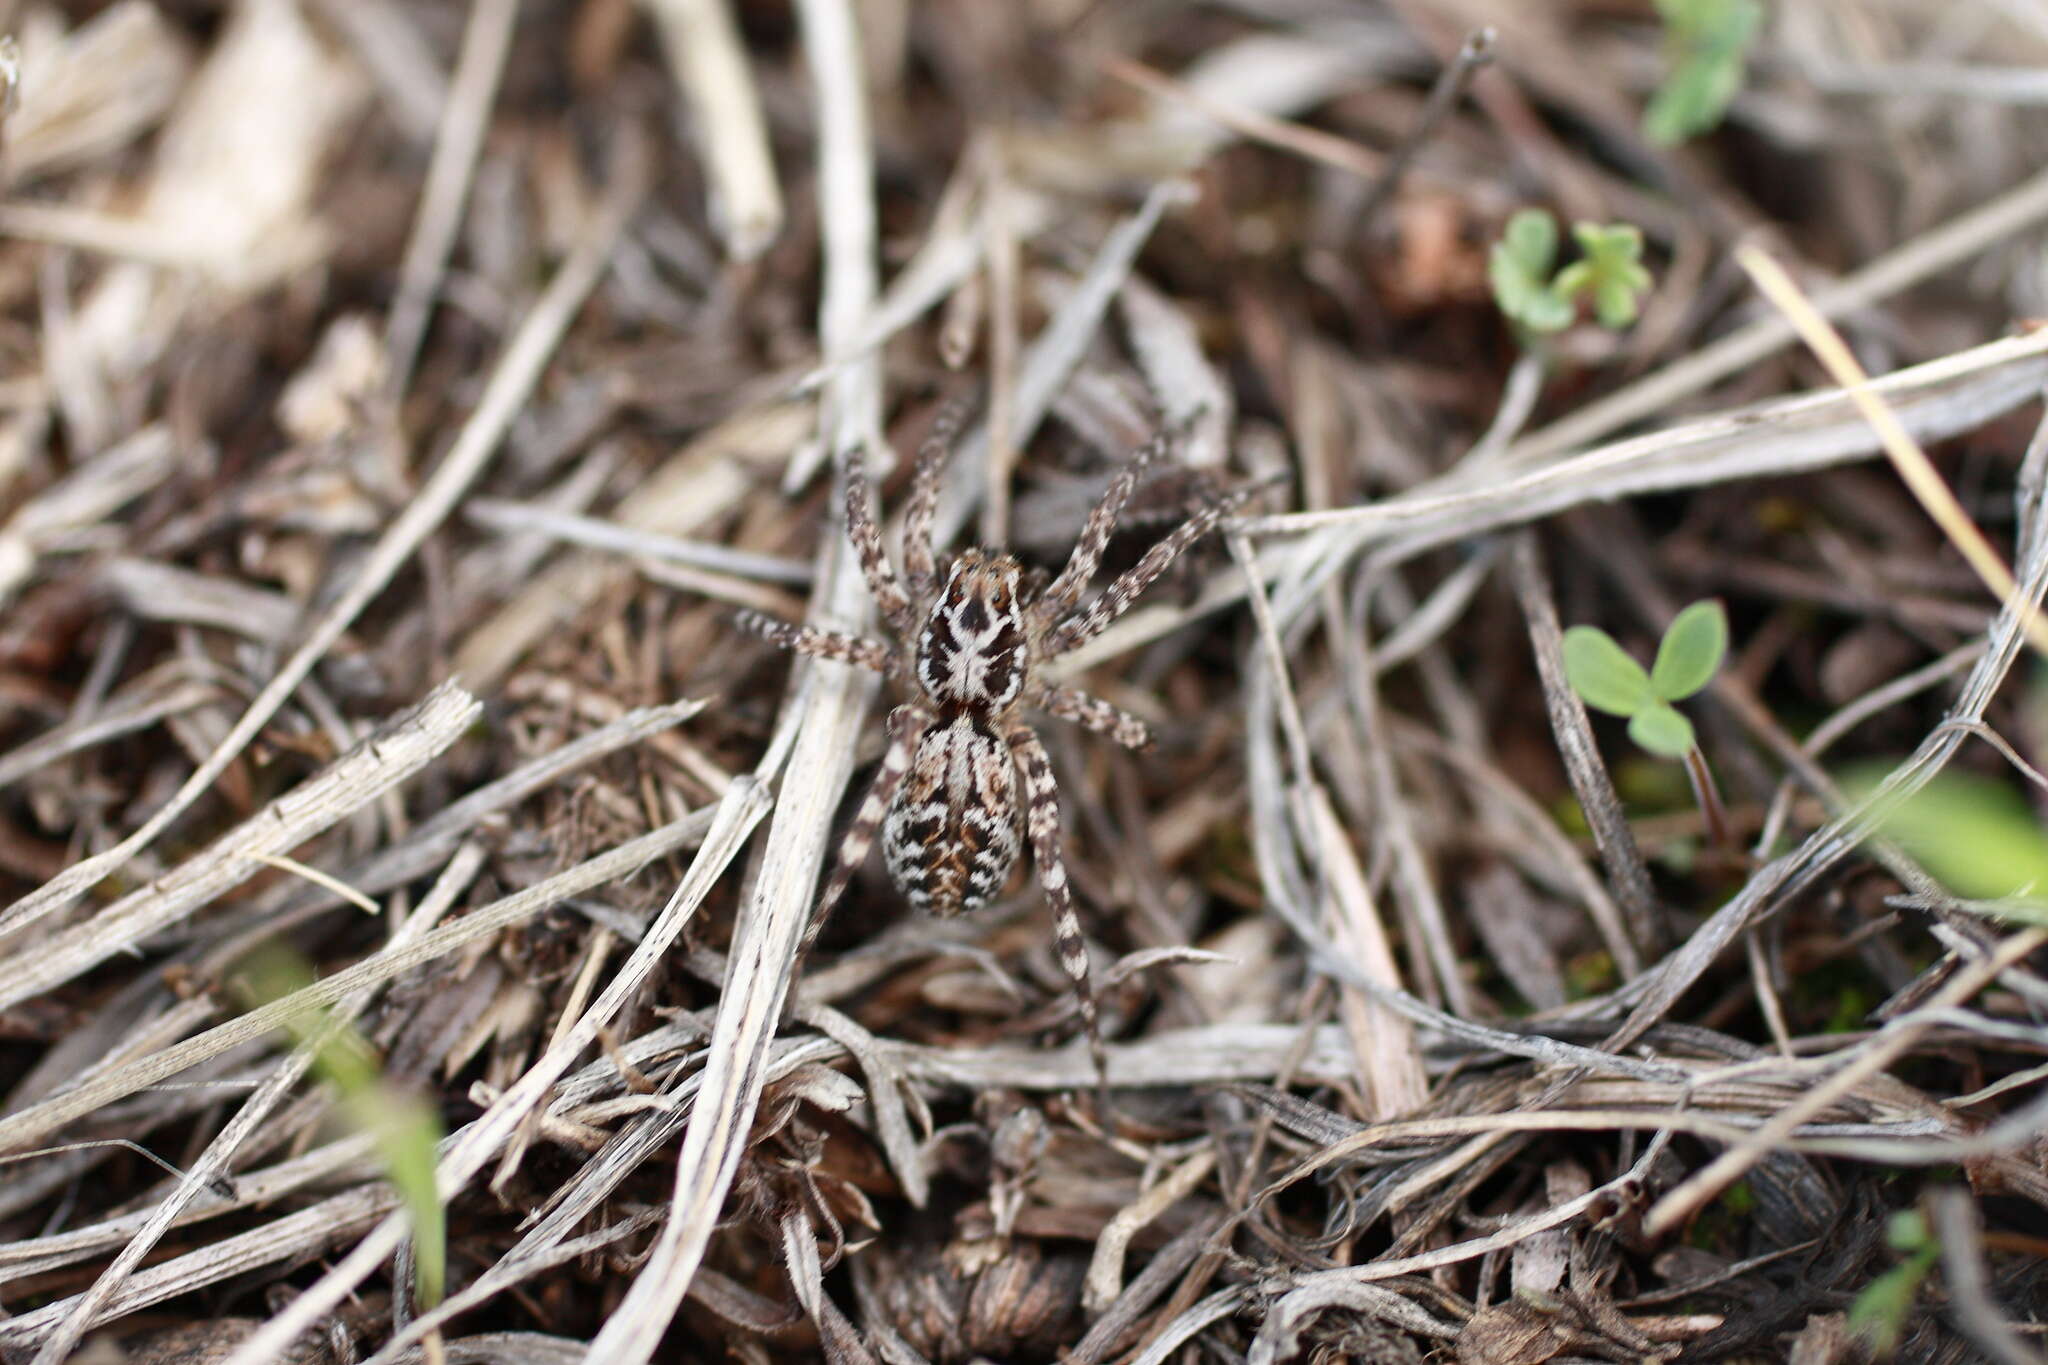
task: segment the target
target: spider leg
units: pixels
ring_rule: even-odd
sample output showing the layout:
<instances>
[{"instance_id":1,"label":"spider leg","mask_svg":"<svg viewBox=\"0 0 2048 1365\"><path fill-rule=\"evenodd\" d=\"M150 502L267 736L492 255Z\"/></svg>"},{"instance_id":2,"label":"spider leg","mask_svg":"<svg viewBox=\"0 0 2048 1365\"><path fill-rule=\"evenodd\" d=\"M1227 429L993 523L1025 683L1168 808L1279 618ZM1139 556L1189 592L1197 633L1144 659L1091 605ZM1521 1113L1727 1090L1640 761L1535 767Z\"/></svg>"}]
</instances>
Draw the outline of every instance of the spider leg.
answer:
<instances>
[{"instance_id":1,"label":"spider leg","mask_svg":"<svg viewBox=\"0 0 2048 1365\"><path fill-rule=\"evenodd\" d=\"M928 604L938 587L934 540L934 523L938 499L940 473L969 411L969 398L964 394L946 401L941 407L924 442L920 446L914 461L911 488L904 506L903 535L903 560L906 585L914 604Z\"/></svg>"},{"instance_id":2,"label":"spider leg","mask_svg":"<svg viewBox=\"0 0 2048 1365\"><path fill-rule=\"evenodd\" d=\"M917 622L912 603L887 556L875 510L874 493L865 468L865 451L857 446L848 452L845 463L845 516L847 533L854 547L873 598L885 621L900 639L915 639Z\"/></svg>"},{"instance_id":3,"label":"spider leg","mask_svg":"<svg viewBox=\"0 0 2048 1365\"><path fill-rule=\"evenodd\" d=\"M1123 466L1091 511L1068 561L1056 579L1035 602L1033 610L1041 624L1049 624L1073 609L1095 574L1121 514L1145 469L1169 450L1185 435L1185 424L1160 431Z\"/></svg>"},{"instance_id":4,"label":"spider leg","mask_svg":"<svg viewBox=\"0 0 2048 1365\"><path fill-rule=\"evenodd\" d=\"M743 610L735 614L734 621L737 626L782 648L796 653L843 663L885 674L900 674L901 666L892 648L881 642L830 629L786 622L752 610Z\"/></svg>"},{"instance_id":5,"label":"spider leg","mask_svg":"<svg viewBox=\"0 0 2048 1365\"><path fill-rule=\"evenodd\" d=\"M1197 540L1259 490L1255 485L1235 490L1201 508L1171 534L1148 550L1138 563L1124 573L1084 609L1059 622L1046 636L1041 656L1048 659L1064 654L1091 640L1132 606L1139 595Z\"/></svg>"},{"instance_id":6,"label":"spider leg","mask_svg":"<svg viewBox=\"0 0 2048 1365\"><path fill-rule=\"evenodd\" d=\"M1025 701L1053 715L1080 725L1084 728L1107 737L1127 748L1138 750L1149 748L1153 742L1149 729L1144 721L1107 701L1076 688L1050 687L1027 693Z\"/></svg>"},{"instance_id":7,"label":"spider leg","mask_svg":"<svg viewBox=\"0 0 2048 1365\"><path fill-rule=\"evenodd\" d=\"M799 949L800 955L807 954L830 914L866 858L890 804L912 764L920 735L933 718L916 704L906 704L891 711L887 723L889 744L880 766L840 846L835 864L814 910Z\"/></svg>"},{"instance_id":8,"label":"spider leg","mask_svg":"<svg viewBox=\"0 0 2048 1365\"><path fill-rule=\"evenodd\" d=\"M1038 875L1053 912L1055 950L1061 966L1071 980L1097 1077L1098 1100L1105 1122L1108 1116L1106 1055L1102 1039L1087 950L1062 859L1057 787L1045 749L1028 725L1013 724L1006 737L1018 761L1024 787L1026 832L1031 842Z\"/></svg>"}]
</instances>

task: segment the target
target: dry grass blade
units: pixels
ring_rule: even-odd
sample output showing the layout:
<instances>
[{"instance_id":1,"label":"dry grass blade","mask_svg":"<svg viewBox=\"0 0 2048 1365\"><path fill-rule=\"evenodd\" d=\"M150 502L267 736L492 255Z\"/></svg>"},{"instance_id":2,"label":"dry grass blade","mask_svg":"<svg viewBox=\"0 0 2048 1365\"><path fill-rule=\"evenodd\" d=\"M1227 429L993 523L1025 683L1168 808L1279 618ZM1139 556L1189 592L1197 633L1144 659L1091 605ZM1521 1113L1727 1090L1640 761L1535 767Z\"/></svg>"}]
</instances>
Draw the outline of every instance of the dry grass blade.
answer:
<instances>
[{"instance_id":1,"label":"dry grass blade","mask_svg":"<svg viewBox=\"0 0 2048 1365\"><path fill-rule=\"evenodd\" d=\"M2017 659L2024 641L2023 622L2048 592L2048 537L2037 517L2025 548L2020 591L2008 600L1990 629L1987 647L1970 672L1945 724L1927 736L1909 759L1896 766L1866 804L1835 816L1808 836L1797 848L1757 869L1742 888L1660 964L1631 983L1624 997L1632 1008L1624 1024L1609 1038L1609 1046L1625 1047L1664 1018L1672 1006L1743 929L1760 920L1773 906L1844 858L1870 833L1870 812L1876 802L1917 791L1933 778L1961 747L1967 725L1980 721Z\"/></svg>"},{"instance_id":2,"label":"dry grass blade","mask_svg":"<svg viewBox=\"0 0 2048 1365\"><path fill-rule=\"evenodd\" d=\"M391 1210L398 1196L383 1184L370 1184L274 1218L249 1231L218 1240L129 1277L104 1310L106 1319L117 1318L272 1264L312 1253L354 1234ZM0 1326L0 1341L23 1347L34 1345L62 1322L73 1306L65 1300L14 1317ZM252 1358L268 1362L280 1357L267 1355Z\"/></svg>"},{"instance_id":3,"label":"dry grass blade","mask_svg":"<svg viewBox=\"0 0 2048 1365\"><path fill-rule=\"evenodd\" d=\"M472 7L459 61L442 113L438 135L384 335L394 397L404 397L438 286L457 233L493 101L509 48L517 13L516 0L483 0Z\"/></svg>"},{"instance_id":4,"label":"dry grass blade","mask_svg":"<svg viewBox=\"0 0 2048 1365\"><path fill-rule=\"evenodd\" d=\"M1140 63L1108 57L1101 62L1104 70L1115 78L1163 99L1179 100L1241 136L1262 141L1369 181L1377 179L1386 169L1386 159L1351 142L1267 116L1255 110L1235 108L1211 98Z\"/></svg>"},{"instance_id":5,"label":"dry grass blade","mask_svg":"<svg viewBox=\"0 0 2048 1365\"><path fill-rule=\"evenodd\" d=\"M89 1290L79 1298L65 1322L42 1343L33 1365L57 1365L70 1357L71 1351L124 1283L204 1187L224 1174L238 1149L302 1079L321 1050L333 1044L369 1004L375 988L366 986L340 1002L314 1035L302 1041L249 1098L196 1162L189 1166L175 1191L163 1199ZM471 844L458 851L429 894L392 936L393 947L403 945L431 929L466 889L484 863L481 848Z\"/></svg>"},{"instance_id":6,"label":"dry grass blade","mask_svg":"<svg viewBox=\"0 0 2048 1365\"><path fill-rule=\"evenodd\" d=\"M1875 1042L1838 1071L1783 1108L1752 1135L1735 1144L1652 1206L1643 1220L1646 1231L1655 1234L1675 1225L1749 1169L1778 1143L1867 1078L1879 1074L1912 1047L1933 1023L1910 1015L1891 1022ZM2031 929L2012 936L1985 960L1958 971L1915 1015L1960 1004L2048 941L2048 930Z\"/></svg>"},{"instance_id":7,"label":"dry grass blade","mask_svg":"<svg viewBox=\"0 0 2048 1365\"><path fill-rule=\"evenodd\" d=\"M1841 339L1808 302L1778 264L1752 246L1737 249L1736 260L1792 324L1873 427L1890 461L1924 508L1996 597L2007 601L2019 591L2012 574L1970 518L1922 450L1895 415L1873 391L1869 379ZM2048 656L2048 623L2029 608L2024 618L2026 632L2036 651Z\"/></svg>"},{"instance_id":8,"label":"dry grass blade","mask_svg":"<svg viewBox=\"0 0 2048 1365\"><path fill-rule=\"evenodd\" d=\"M760 101L731 9L725 0L643 0L661 34L664 52L690 102L693 128L711 184L711 217L722 229L727 252L736 260L752 260L763 252L781 229L784 212Z\"/></svg>"},{"instance_id":9,"label":"dry grass blade","mask_svg":"<svg viewBox=\"0 0 2048 1365\"><path fill-rule=\"evenodd\" d=\"M20 1149L78 1118L239 1045L268 1035L294 1016L336 1004L355 989L394 978L410 968L527 919L563 899L625 877L679 847L706 840L716 812L706 811L631 841L408 943L370 958L188 1040L90 1077L78 1086L0 1119L0 1151Z\"/></svg>"},{"instance_id":10,"label":"dry grass blade","mask_svg":"<svg viewBox=\"0 0 2048 1365\"><path fill-rule=\"evenodd\" d=\"M1642 418L1649 417L1717 381L1754 364L1797 339L1797 329L1783 317L1766 317L1626 389L1520 441L1507 453L1511 460L1535 460L1558 455ZM1840 317L1904 289L1981 252L2007 236L2026 231L2048 216L2048 174L2040 175L1862 267L1817 295L1816 310L1824 317Z\"/></svg>"},{"instance_id":11,"label":"dry grass blade","mask_svg":"<svg viewBox=\"0 0 2048 1365\"><path fill-rule=\"evenodd\" d=\"M0 158L0 179L15 187L73 164L89 164L129 141L161 118L189 76L192 53L184 40L152 5L115 5L68 33L58 33L52 16L40 15L29 26L10 68L18 78L5 81L9 94L0 100L7 136L4 158Z\"/></svg>"},{"instance_id":12,"label":"dry grass blade","mask_svg":"<svg viewBox=\"0 0 2048 1365\"><path fill-rule=\"evenodd\" d=\"M0 932L13 932L54 911L148 846L190 803L208 790L362 611L447 514L494 453L581 302L596 281L646 188L644 150L630 133L622 141L610 193L599 214L511 340L475 412L460 437L357 570L349 586L308 631L307 636L247 708L226 737L151 819L108 851L72 864L58 877L0 913Z\"/></svg>"},{"instance_id":13,"label":"dry grass blade","mask_svg":"<svg viewBox=\"0 0 2048 1365\"><path fill-rule=\"evenodd\" d=\"M448 683L313 779L308 780L163 878L126 896L80 925L32 943L20 944L0 962L6 969L0 988L0 1008L36 997L149 937L260 870L263 855L284 853L407 780L447 749L481 713L481 703L460 688Z\"/></svg>"},{"instance_id":14,"label":"dry grass blade","mask_svg":"<svg viewBox=\"0 0 2048 1365\"><path fill-rule=\"evenodd\" d=\"M740 850L769 804L763 791L749 779L737 779L722 802L697 858L656 922L584 1016L496 1100L481 1119L448 1141L435 1176L445 1201L477 1175L625 1003L638 990ZM350 1294L363 1279L397 1250L408 1222L402 1214L392 1214L313 1287L238 1348L224 1365L262 1365ZM424 948L432 936L425 935L415 947Z\"/></svg>"},{"instance_id":15,"label":"dry grass blade","mask_svg":"<svg viewBox=\"0 0 2048 1365\"><path fill-rule=\"evenodd\" d=\"M1941 1246L1946 1277L1965 1331L1988 1358L2002 1365L2033 1365L2040 1353L2027 1343L2013 1324L2006 1321L1991 1298L1985 1268L1981 1226L1977 1210L1966 1192L1952 1188L1934 1197L1930 1221L1932 1234Z\"/></svg>"},{"instance_id":16,"label":"dry grass blade","mask_svg":"<svg viewBox=\"0 0 2048 1365\"><path fill-rule=\"evenodd\" d=\"M1562 633L1549 581L1532 537L1526 533L1516 536L1511 552L1514 585L1528 626L1552 728L1573 788L1629 922L1627 933L1619 935L1622 944L1633 942L1653 949L1664 940L1651 879L1605 765L1600 761L1585 704L1566 682L1562 651ZM1641 970L1638 964L1627 972L1632 977Z\"/></svg>"},{"instance_id":17,"label":"dry grass blade","mask_svg":"<svg viewBox=\"0 0 2048 1365\"><path fill-rule=\"evenodd\" d=\"M852 768L852 736L867 708L874 684L843 665L811 668L784 718L788 749L772 748L770 763L803 780L784 784L732 954L701 1090L683 1139L669 1219L647 1263L590 1348L594 1355L628 1365L649 1360L696 1271L730 1188L766 1077L763 1064L784 1003L827 845L831 818ZM874 291L872 166L858 33L844 0L808 0L800 7L810 65L818 93L818 134L822 189L834 235L827 240L827 275L820 328L828 351L847 342L872 305ZM869 440L879 423L879 366L870 360L848 367L828 383L823 420L828 443L842 458ZM867 615L866 593L842 537L835 536L822 552L813 601L834 619L858 621Z\"/></svg>"},{"instance_id":18,"label":"dry grass blade","mask_svg":"<svg viewBox=\"0 0 2048 1365\"><path fill-rule=\"evenodd\" d=\"M1313 546L1317 554L1355 553L1366 544L1393 537L1430 537L1424 544L1558 512L1591 501L1615 499L1736 479L1799 473L1878 453L1882 448L1869 431L1857 396L1844 390L1825 390L1702 418L1590 451L1468 481L1459 470L1395 499L1322 513L1295 513L1248 519L1246 530L1262 535L1329 528L1353 537ZM1869 385L1915 436L1929 442L1975 428L2036 396L2048 374L2048 338L2037 332L1991 342L1881 377Z\"/></svg>"},{"instance_id":19,"label":"dry grass blade","mask_svg":"<svg viewBox=\"0 0 2048 1365\"><path fill-rule=\"evenodd\" d=\"M0 605L4 605L29 577L39 556L61 549L67 540L79 539L123 505L147 493L166 476L173 444L168 428L152 424L75 469L70 475L21 505L0 530Z\"/></svg>"},{"instance_id":20,"label":"dry grass blade","mask_svg":"<svg viewBox=\"0 0 2048 1365\"><path fill-rule=\"evenodd\" d=\"M0 756L0 787L5 787L52 762L127 733L148 729L159 721L218 699L218 688L200 681L171 681L169 685L133 695L96 713L52 730Z\"/></svg>"},{"instance_id":21,"label":"dry grass blade","mask_svg":"<svg viewBox=\"0 0 2048 1365\"><path fill-rule=\"evenodd\" d=\"M809 405L789 403L744 410L698 437L649 475L635 490L616 518L629 531L681 536L732 512L747 491L744 463L771 456L784 458L813 420ZM525 654L629 578L631 573L607 556L576 556L543 569L465 637L454 656L455 671L485 687L497 685Z\"/></svg>"},{"instance_id":22,"label":"dry grass blade","mask_svg":"<svg viewBox=\"0 0 2048 1365\"><path fill-rule=\"evenodd\" d=\"M1337 510L1247 517L1242 525L1248 535L1311 532L1292 545L1267 547L1258 558L1260 575L1285 584L1275 596L1275 612L1284 625L1308 607L1323 584L1361 552L1389 543L1407 558L1472 535L1536 520L1590 504L1763 477L1795 474L1868 458L1882 449L1852 399L1836 389L1717 414L1511 473L1468 477L1461 468L1396 496ZM2048 379L2048 333L1996 341L1883 377L1872 385L1919 440L1936 441L1975 429L2033 398ZM1139 607L1071 657L1073 669L1088 668L1244 599L1242 576L1221 573L1189 607Z\"/></svg>"},{"instance_id":23,"label":"dry grass blade","mask_svg":"<svg viewBox=\"0 0 2048 1365\"><path fill-rule=\"evenodd\" d=\"M1047 414L1060 387L1080 363L1143 246L1169 205L1186 197L1186 187L1170 183L1152 188L1139 210L1107 234L1087 270L1021 358L1010 401L1005 438L1016 445L1027 441ZM989 464L990 434L985 424L964 437L949 464L953 474L942 493L938 521L938 542L947 543L966 521L974 499L984 493Z\"/></svg>"},{"instance_id":24,"label":"dry grass blade","mask_svg":"<svg viewBox=\"0 0 2048 1365\"><path fill-rule=\"evenodd\" d=\"M2048 332L2035 233L2048 209L2041 108L2013 96L2048 67L2048 23L2025 5L1774 6L1742 40L1687 29L1755 6L1514 5L1501 0L1231 0L1196 6L449 0L127 0L0 11L0 1193L0 1357L20 1359L636 1362L726 1354L754 1361L1851 1360L1862 1323L1896 1334L1896 1360L2025 1359L2048 1304L2038 1266L2048 928L1991 876L1943 885L1952 848L1864 803L1978 792L2012 849L2038 844L2042 717L2017 668L2048 585ZM1741 272L1763 242L1864 370L1821 369ZM1610 718L1574 690L1580 626L1604 631L1670 713ZM354 1122L364 1091L431 1106L451 1136L408 1164ZM369 1084L308 1065L304 1017L348 1019ZM310 985L244 1010L240 982L279 944L311 965ZM1728 626L1713 672L1663 635L1702 598ZM979 868L975 912L927 919L914 882ZM1733 96L1682 148L1646 136L1683 95ZM1016 587L949 596L969 527ZM450 1257L408 1236L409 1206L433 1179ZM847 801L847 783L917 769L917 800ZM1952 541L1876 454L1904 455L1914 484L1950 498ZM734 608L804 627L763 640Z\"/></svg>"}]
</instances>

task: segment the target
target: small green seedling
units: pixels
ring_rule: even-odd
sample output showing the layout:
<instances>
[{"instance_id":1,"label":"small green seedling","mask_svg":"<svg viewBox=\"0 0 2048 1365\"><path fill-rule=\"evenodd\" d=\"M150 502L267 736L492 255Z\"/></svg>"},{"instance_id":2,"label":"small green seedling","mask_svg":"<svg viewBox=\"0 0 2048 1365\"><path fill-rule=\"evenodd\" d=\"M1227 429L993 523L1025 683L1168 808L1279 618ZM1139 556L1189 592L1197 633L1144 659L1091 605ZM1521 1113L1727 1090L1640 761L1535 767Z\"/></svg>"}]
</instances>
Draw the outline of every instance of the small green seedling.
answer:
<instances>
[{"instance_id":1,"label":"small green seedling","mask_svg":"<svg viewBox=\"0 0 2048 1365\"><path fill-rule=\"evenodd\" d=\"M1645 111L1642 130L1652 141L1670 147L1716 127L1744 81L1746 54L1765 14L1759 0L1655 0L1666 31L1664 44L1668 73Z\"/></svg>"},{"instance_id":2,"label":"small green seedling","mask_svg":"<svg viewBox=\"0 0 2048 1365\"><path fill-rule=\"evenodd\" d=\"M327 1010L312 1007L283 1025L298 1046L312 1048L311 1071L334 1088L343 1117L354 1130L371 1135L389 1180L398 1193L413 1226L419 1305L430 1308L440 1302L446 1283L446 1225L436 1183L437 1148L444 1133L439 1116L425 1102L394 1087L380 1072L374 1049L353 1027ZM257 1004L280 1000L312 984L313 974L304 962L286 950L261 950L243 965L241 986Z\"/></svg>"},{"instance_id":3,"label":"small green seedling","mask_svg":"<svg viewBox=\"0 0 2048 1365\"><path fill-rule=\"evenodd\" d=\"M1494 245L1489 256L1489 278L1498 305L1508 318L1535 333L1560 331L1571 322L1574 314L1569 302L1553 291L1551 277L1557 252L1558 234L1556 220L1545 210L1527 209L1516 212L1506 224L1501 240Z\"/></svg>"},{"instance_id":4,"label":"small green seedling","mask_svg":"<svg viewBox=\"0 0 2048 1365\"><path fill-rule=\"evenodd\" d=\"M1591 299L1597 320L1605 327L1615 331L1633 324L1639 314L1639 298L1651 289L1652 278L1641 262L1643 239L1640 229L1630 224L1599 225L1583 222L1573 226L1573 234L1584 256L1563 269L1553 282L1553 289L1569 301L1584 295Z\"/></svg>"},{"instance_id":5,"label":"small green seedling","mask_svg":"<svg viewBox=\"0 0 2048 1365\"><path fill-rule=\"evenodd\" d=\"M2048 895L2048 838L2034 809L2008 784L1975 774L1943 773L1910 795L1881 798L1875 813L1876 829L1899 846L1954 895L1968 902L2003 901L1997 912L2001 918L2048 924L2040 898ZM1865 796L1876 788L1878 772L1862 771L1846 775L1842 785L1853 796Z\"/></svg>"},{"instance_id":6,"label":"small green seedling","mask_svg":"<svg viewBox=\"0 0 2048 1365\"><path fill-rule=\"evenodd\" d=\"M1906 1259L1868 1284L1851 1305L1847 1319L1850 1329L1865 1338L1878 1354L1889 1356L1896 1347L1906 1318L1918 1294L1919 1287L1938 1258L1941 1250L1923 1215L1915 1209L1895 1213L1888 1223L1888 1239L1893 1248L1906 1254Z\"/></svg>"},{"instance_id":7,"label":"small green seedling","mask_svg":"<svg viewBox=\"0 0 2048 1365\"><path fill-rule=\"evenodd\" d=\"M1696 747L1692 724L1671 705L1704 689L1720 666L1728 645L1728 621L1720 602L1709 600L1692 604L1678 614L1662 638L1653 667L1647 672L1602 629L1577 625L1564 633L1563 651L1567 680L1586 704L1592 708L1629 719L1629 736L1648 752L1680 760Z\"/></svg>"},{"instance_id":8,"label":"small green seedling","mask_svg":"<svg viewBox=\"0 0 2048 1365\"><path fill-rule=\"evenodd\" d=\"M1640 299L1650 288L1653 280L1641 262L1643 241L1640 229L1628 224L1602 225L1580 221L1572 229L1583 256L1552 275L1560 240L1556 220L1544 209L1525 209L1513 214L1489 256L1489 278L1496 300L1505 315L1530 333L1554 333L1574 322L1580 297L1590 298L1598 322L1613 330L1631 325L1638 315Z\"/></svg>"},{"instance_id":9,"label":"small green seedling","mask_svg":"<svg viewBox=\"0 0 2048 1365\"><path fill-rule=\"evenodd\" d=\"M1726 846L1728 839L1717 791L1698 748L1692 724L1672 704L1702 691L1718 670L1727 651L1729 635L1725 611L1718 601L1706 600L1689 605L1674 618L1661 640L1653 666L1647 671L1605 632L1593 626L1575 626L1563 634L1563 656L1567 681L1588 707L1628 719L1628 734L1641 747L1654 755L1685 761L1714 842Z\"/></svg>"}]
</instances>

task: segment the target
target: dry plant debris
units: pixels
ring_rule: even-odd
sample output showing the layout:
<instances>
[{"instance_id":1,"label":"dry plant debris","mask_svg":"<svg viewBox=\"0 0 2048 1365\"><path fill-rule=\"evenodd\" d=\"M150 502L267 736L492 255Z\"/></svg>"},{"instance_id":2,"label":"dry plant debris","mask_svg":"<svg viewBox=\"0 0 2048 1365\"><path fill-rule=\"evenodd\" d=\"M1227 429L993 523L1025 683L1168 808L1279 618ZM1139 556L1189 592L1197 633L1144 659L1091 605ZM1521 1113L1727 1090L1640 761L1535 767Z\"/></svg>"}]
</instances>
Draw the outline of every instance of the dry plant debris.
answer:
<instances>
[{"instance_id":1,"label":"dry plant debris","mask_svg":"<svg viewBox=\"0 0 2048 1365\"><path fill-rule=\"evenodd\" d=\"M1804 5L1478 0L764 0L0 1L0 1361L1110 1361L2040 1361L2048 1349L2048 938L2035 903L1957 899L1843 791L1848 764L1877 762L1900 793L1966 770L2039 795L2046 714L2020 677L2048 577L2045 15L2021 0ZM1045 728L1113 1091L1106 1111L1044 894L1024 871L977 914L928 921L870 864L811 951L800 947L897 693L842 663L783 657L734 624L739 609L861 635L876 615L840 510L853 459L900 505L916 447L964 400L932 520L942 552L983 544L1055 571L1105 488L1158 431L1186 433L1132 493L1094 588L1231 489L1256 497L1048 677L1151 730L1143 752ZM1563 628L1597 624L1641 658L1682 603L1725 603L1734 652L1688 713L1727 805L1727 840L1710 840L1679 766L1637 756L1564 682ZM1518 332L1488 293L1490 248L1529 209L1640 245L1654 282L1632 327ZM409 1218L374 1143L282 1025L311 1009L368 1040L381 1081L439 1111L448 1290L421 1302ZM1870 386L1842 391L1736 263L1758 245L1841 332ZM1717 129L1667 147L1640 120L1676 60L1696 110L1734 94ZM244 964L281 943L318 967L315 985L250 1009ZM1933 475L1984 539L1947 535L1916 501Z\"/></svg>"}]
</instances>

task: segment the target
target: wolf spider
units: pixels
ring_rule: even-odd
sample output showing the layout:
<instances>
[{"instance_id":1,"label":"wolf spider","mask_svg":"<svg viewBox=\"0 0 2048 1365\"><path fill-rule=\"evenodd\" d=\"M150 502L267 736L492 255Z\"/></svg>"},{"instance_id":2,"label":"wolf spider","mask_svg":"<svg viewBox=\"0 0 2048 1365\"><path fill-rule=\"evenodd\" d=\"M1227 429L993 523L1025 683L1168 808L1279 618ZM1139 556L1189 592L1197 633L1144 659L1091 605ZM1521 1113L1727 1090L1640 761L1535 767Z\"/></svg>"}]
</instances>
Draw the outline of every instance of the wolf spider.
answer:
<instances>
[{"instance_id":1,"label":"wolf spider","mask_svg":"<svg viewBox=\"0 0 2048 1365\"><path fill-rule=\"evenodd\" d=\"M1205 504L1084 607L1080 602L1144 468L1176 443L1179 431L1162 431L1118 473L1091 512L1067 563L1049 584L1010 555L983 549L963 550L941 569L932 547L939 474L961 414L950 408L917 453L905 515L901 577L886 554L861 450L850 452L845 467L845 521L872 595L894 643L742 613L739 624L782 648L883 673L902 682L912 696L888 715L888 750L844 840L803 942L807 950L869 851L879 828L891 879L916 909L946 918L979 908L1004 888L1020 850L1017 780L1021 772L1024 828L1053 917L1056 955L1071 981L1099 1081L1106 1085L1106 1062L1083 935L1062 859L1057 787L1044 746L1020 712L1035 707L1137 750L1151 743L1145 723L1103 699L1047 681L1044 666L1097 636L1190 546L1251 493L1243 489Z\"/></svg>"}]
</instances>

